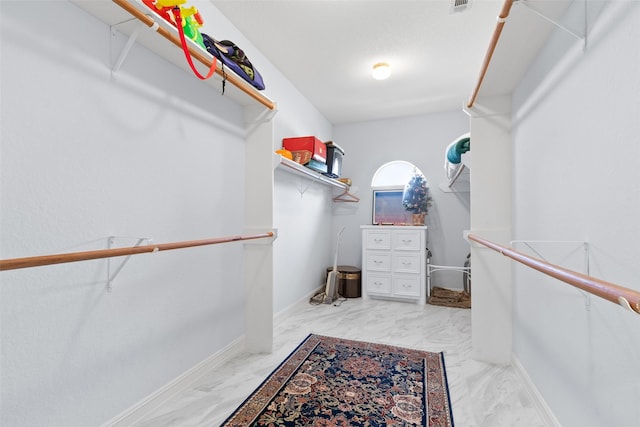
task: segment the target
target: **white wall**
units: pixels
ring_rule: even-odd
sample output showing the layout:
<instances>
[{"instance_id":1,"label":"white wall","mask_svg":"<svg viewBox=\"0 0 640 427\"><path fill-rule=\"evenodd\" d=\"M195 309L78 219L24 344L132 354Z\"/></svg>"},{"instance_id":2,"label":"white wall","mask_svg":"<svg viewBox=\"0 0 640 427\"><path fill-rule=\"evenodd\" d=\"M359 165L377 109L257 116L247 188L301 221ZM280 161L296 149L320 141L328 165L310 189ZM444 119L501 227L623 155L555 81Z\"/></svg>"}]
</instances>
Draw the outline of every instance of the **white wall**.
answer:
<instances>
[{"instance_id":1,"label":"white wall","mask_svg":"<svg viewBox=\"0 0 640 427\"><path fill-rule=\"evenodd\" d=\"M0 253L1 259L104 248L109 235L151 237L158 243L196 239L242 233L244 225L245 128L242 108L199 80L136 45L113 80L110 74L110 39L108 26L68 2L1 2L2 112ZM44 425L88 426L106 421L238 338L245 332L245 299L242 247L239 243L135 256L113 282L113 293L105 292L106 260L1 272L2 367L1 424L9 426ZM220 15L206 13L204 19L221 32L214 36L232 39L242 46L265 77L268 95L278 102L279 109L274 126L275 141L291 132L329 133L330 125ZM323 214L314 210L318 202L309 208L301 206L300 217ZM279 246L296 247L299 241L282 239ZM299 264L295 250L288 250L292 264ZM115 48L116 55L125 40L118 35ZM284 236L291 235L275 213ZM134 243L127 239L118 243L126 247Z\"/></svg>"},{"instance_id":2,"label":"white wall","mask_svg":"<svg viewBox=\"0 0 640 427\"><path fill-rule=\"evenodd\" d=\"M331 188L303 177L297 176L280 169L276 169L274 179L274 227L278 229L278 238L274 244L274 313L281 313L293 304L313 294L326 278L326 268L332 264L333 252L331 245L331 236L328 230L332 223L331 210ZM279 102L279 111L274 120L274 150L282 148L282 138L313 135L323 141L332 140L332 126L315 108L311 107L298 91L286 81L278 81L283 86L280 93L287 93L287 103Z\"/></svg>"},{"instance_id":3,"label":"white wall","mask_svg":"<svg viewBox=\"0 0 640 427\"><path fill-rule=\"evenodd\" d=\"M512 151L512 142L509 121L511 103L508 96L480 97L474 107L482 112L478 115L474 114L470 120L471 137L475 148L471 173L471 232L491 241L508 246L511 237L512 171L511 165ZM474 242L471 253L473 290L472 295L472 354L475 359L507 366L511 362L512 342L512 309L511 264L509 260Z\"/></svg>"},{"instance_id":4,"label":"white wall","mask_svg":"<svg viewBox=\"0 0 640 427\"><path fill-rule=\"evenodd\" d=\"M428 246L433 255L432 262L437 264L462 266L470 249L463 237L463 230L469 229L469 193L446 193L437 188L440 183L446 181L444 166L445 150L448 144L469 130L468 117L461 111L369 122L335 126L334 141L345 149L342 176L351 178L353 182L352 192L360 198L360 203L337 203L333 205L334 221L333 233L334 237L342 226L346 226L341 242L339 263L361 267L361 225L372 224L372 191L370 186L373 175L381 165L394 160L404 160L415 164L425 175L430 186L433 202L426 219L428 230ZM462 275L445 273L434 279L434 285L462 289L463 284Z\"/></svg>"},{"instance_id":5,"label":"white wall","mask_svg":"<svg viewBox=\"0 0 640 427\"><path fill-rule=\"evenodd\" d=\"M105 63L109 50L108 28L67 2L2 2L2 258L106 248L109 235L149 237L159 243L235 234L243 230L243 193L228 190L244 183L244 167L227 160L244 157L242 110L196 80L136 46L114 82ZM113 293L105 292L106 260L2 272L2 425L96 425L140 399L240 336L244 331L241 245L230 245L135 256L113 282ZM219 119L230 124L230 133L216 126ZM124 247L136 243L131 239L117 242Z\"/></svg>"},{"instance_id":6,"label":"white wall","mask_svg":"<svg viewBox=\"0 0 640 427\"><path fill-rule=\"evenodd\" d=\"M275 223L279 233L278 239L274 244L276 277L274 281L274 313L279 313L298 301L311 295L326 281L326 268L333 264L333 248L330 247L331 239L330 233L332 220L331 213L331 189L321 184L296 176L284 171L276 170L275 181L275 198L276 214Z\"/></svg>"},{"instance_id":7,"label":"white wall","mask_svg":"<svg viewBox=\"0 0 640 427\"><path fill-rule=\"evenodd\" d=\"M590 247L590 275L640 291L640 247L638 243L640 232L640 145L638 139L640 132L640 78L640 53L636 43L640 38L640 2L608 2L599 17L590 9L586 51L582 50L582 43L558 31L513 96L514 206L514 240L586 241ZM517 268L514 273L514 352L562 425L573 426L633 426L640 420L640 371L640 317L596 297L588 297L562 283ZM579 245L547 243L536 248L551 261L579 269L583 266ZM579 2L569 11L568 22L582 22L583 4Z\"/></svg>"}]
</instances>

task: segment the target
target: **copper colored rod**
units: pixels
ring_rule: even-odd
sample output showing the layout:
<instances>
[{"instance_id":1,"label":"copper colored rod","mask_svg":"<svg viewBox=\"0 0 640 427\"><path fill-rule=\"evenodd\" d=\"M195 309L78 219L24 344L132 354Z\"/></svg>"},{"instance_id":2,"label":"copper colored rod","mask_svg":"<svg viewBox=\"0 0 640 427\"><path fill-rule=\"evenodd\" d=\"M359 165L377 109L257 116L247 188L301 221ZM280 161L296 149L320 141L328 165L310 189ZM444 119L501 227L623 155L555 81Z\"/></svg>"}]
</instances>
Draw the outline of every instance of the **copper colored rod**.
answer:
<instances>
[{"instance_id":1,"label":"copper colored rod","mask_svg":"<svg viewBox=\"0 0 640 427\"><path fill-rule=\"evenodd\" d=\"M505 21L508 16L514 0L505 0L502 8L491 40L483 62L477 83L473 92L468 102L467 107L469 108L473 107L484 79L503 28Z\"/></svg>"},{"instance_id":2,"label":"copper colored rod","mask_svg":"<svg viewBox=\"0 0 640 427\"><path fill-rule=\"evenodd\" d=\"M0 271L33 267L97 259L169 250L224 243L262 238L273 237L274 232L269 232L260 234L239 236L232 236L200 240L169 243L153 245L109 249L71 253L40 256L0 260Z\"/></svg>"},{"instance_id":3,"label":"copper colored rod","mask_svg":"<svg viewBox=\"0 0 640 427\"><path fill-rule=\"evenodd\" d=\"M266 107L271 110L275 110L275 103L248 87L246 82L231 72L226 73L226 80L257 101ZM134 6L130 4L128 0L112 0L117 4L149 27L153 26L155 22L153 18L145 14ZM213 60L197 49L191 46L187 46L192 57L208 67L212 66ZM178 36L173 34L165 28L159 26L156 31L161 35L178 47L182 49L181 41ZM215 72L219 75L223 75L220 68L216 68Z\"/></svg>"},{"instance_id":4,"label":"copper colored rod","mask_svg":"<svg viewBox=\"0 0 640 427\"><path fill-rule=\"evenodd\" d=\"M527 255L507 247L502 246L469 233L468 238L527 266L571 285L592 294L619 305L626 307L626 305L622 303L621 298L628 303L632 311L640 314L640 292L635 291L624 287L579 273L544 261Z\"/></svg>"}]
</instances>

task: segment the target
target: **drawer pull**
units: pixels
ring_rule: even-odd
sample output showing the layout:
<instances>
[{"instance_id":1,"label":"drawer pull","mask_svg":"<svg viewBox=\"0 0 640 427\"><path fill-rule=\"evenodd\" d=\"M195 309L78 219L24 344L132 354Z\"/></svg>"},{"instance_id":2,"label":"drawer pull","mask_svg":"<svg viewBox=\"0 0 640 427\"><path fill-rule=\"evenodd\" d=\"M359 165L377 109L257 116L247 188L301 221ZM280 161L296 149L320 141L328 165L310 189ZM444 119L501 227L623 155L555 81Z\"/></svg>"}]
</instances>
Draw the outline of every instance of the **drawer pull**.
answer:
<instances>
[{"instance_id":1,"label":"drawer pull","mask_svg":"<svg viewBox=\"0 0 640 427\"><path fill-rule=\"evenodd\" d=\"M374 264L380 264L384 262L380 260L373 260Z\"/></svg>"},{"instance_id":2,"label":"drawer pull","mask_svg":"<svg viewBox=\"0 0 640 427\"><path fill-rule=\"evenodd\" d=\"M402 284L402 287L407 288L411 288L412 286L410 284L404 283L406 284Z\"/></svg>"},{"instance_id":3,"label":"drawer pull","mask_svg":"<svg viewBox=\"0 0 640 427\"><path fill-rule=\"evenodd\" d=\"M373 239L375 243L379 243L383 241L382 239L376 238L374 239Z\"/></svg>"},{"instance_id":4,"label":"drawer pull","mask_svg":"<svg viewBox=\"0 0 640 427\"><path fill-rule=\"evenodd\" d=\"M403 261L402 264L405 265L412 265L412 262L408 261Z\"/></svg>"},{"instance_id":5,"label":"drawer pull","mask_svg":"<svg viewBox=\"0 0 640 427\"><path fill-rule=\"evenodd\" d=\"M402 242L406 244L408 244L412 242L412 239L403 239Z\"/></svg>"},{"instance_id":6,"label":"drawer pull","mask_svg":"<svg viewBox=\"0 0 640 427\"><path fill-rule=\"evenodd\" d=\"M384 285L380 282L377 281L372 283L376 286L380 286Z\"/></svg>"}]
</instances>

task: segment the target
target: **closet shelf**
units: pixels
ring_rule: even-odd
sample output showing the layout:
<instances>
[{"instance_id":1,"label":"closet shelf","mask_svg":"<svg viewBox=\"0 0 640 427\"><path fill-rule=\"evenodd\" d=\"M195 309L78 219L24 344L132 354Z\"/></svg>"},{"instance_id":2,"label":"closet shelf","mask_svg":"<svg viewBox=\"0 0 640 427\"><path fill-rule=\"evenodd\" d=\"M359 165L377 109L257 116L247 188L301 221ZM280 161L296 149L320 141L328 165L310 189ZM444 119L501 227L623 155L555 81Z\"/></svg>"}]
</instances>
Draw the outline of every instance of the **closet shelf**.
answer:
<instances>
[{"instance_id":1,"label":"closet shelf","mask_svg":"<svg viewBox=\"0 0 640 427\"><path fill-rule=\"evenodd\" d=\"M144 4L136 0L105 0L101 1L69 0L74 4L118 31L130 37L136 32L135 41L191 74L192 73L180 45L178 30L156 14ZM256 101L270 110L276 110L276 103L225 67L227 85L223 96L228 97L243 106L255 105ZM203 70L205 66L210 67L214 57L191 40L187 40L193 58L200 63L198 69ZM222 91L222 69L219 61L214 76L205 81ZM142 31L138 31L142 25Z\"/></svg>"},{"instance_id":2,"label":"closet shelf","mask_svg":"<svg viewBox=\"0 0 640 427\"><path fill-rule=\"evenodd\" d=\"M335 179L328 177L310 169L298 163L288 159L278 154L274 154L274 169L277 168L290 173L310 179L313 181L317 181L326 185L333 186L346 190L350 188L347 184L341 182Z\"/></svg>"},{"instance_id":3,"label":"closet shelf","mask_svg":"<svg viewBox=\"0 0 640 427\"><path fill-rule=\"evenodd\" d=\"M470 171L471 155L470 146L466 145L470 143L470 133L465 133L446 146L444 157L444 167L447 180L439 185L440 189L444 192L453 193L466 193L470 192ZM456 159L457 156L458 163L453 163ZM457 181L460 185L455 185Z\"/></svg>"}]
</instances>

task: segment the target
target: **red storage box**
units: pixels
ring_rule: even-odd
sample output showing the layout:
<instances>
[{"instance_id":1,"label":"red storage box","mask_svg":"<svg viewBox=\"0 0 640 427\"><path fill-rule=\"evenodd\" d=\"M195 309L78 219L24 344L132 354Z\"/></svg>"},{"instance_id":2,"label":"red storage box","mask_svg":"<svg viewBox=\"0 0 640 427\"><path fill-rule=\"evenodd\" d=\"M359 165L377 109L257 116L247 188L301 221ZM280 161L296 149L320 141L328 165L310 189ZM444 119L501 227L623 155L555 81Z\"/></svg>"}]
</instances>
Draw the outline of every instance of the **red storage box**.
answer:
<instances>
[{"instance_id":1,"label":"red storage box","mask_svg":"<svg viewBox=\"0 0 640 427\"><path fill-rule=\"evenodd\" d=\"M322 163L326 163L326 144L313 136L305 136L305 137L283 138L283 148L290 151L308 150L308 151L312 152L312 159Z\"/></svg>"}]
</instances>

